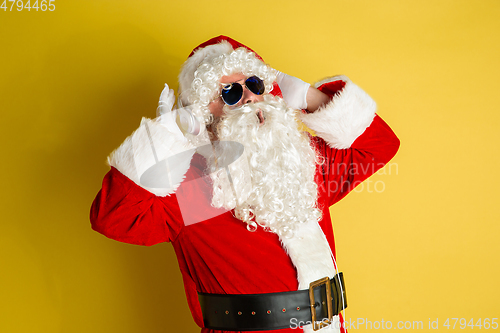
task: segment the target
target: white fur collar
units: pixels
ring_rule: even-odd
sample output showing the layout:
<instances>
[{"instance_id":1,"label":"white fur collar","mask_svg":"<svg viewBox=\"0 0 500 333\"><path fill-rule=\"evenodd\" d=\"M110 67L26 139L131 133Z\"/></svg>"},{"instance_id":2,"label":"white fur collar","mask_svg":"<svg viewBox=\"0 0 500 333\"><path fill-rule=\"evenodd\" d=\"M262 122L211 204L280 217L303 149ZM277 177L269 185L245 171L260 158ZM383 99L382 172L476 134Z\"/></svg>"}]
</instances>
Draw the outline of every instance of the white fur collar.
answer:
<instances>
[{"instance_id":1,"label":"white fur collar","mask_svg":"<svg viewBox=\"0 0 500 333\"><path fill-rule=\"evenodd\" d=\"M310 283L327 276L331 278L336 274L336 268L333 259L333 254L326 238L322 230L316 221L310 221L298 226L295 236L290 238L280 237L283 247L287 252L297 270L297 277L299 284L298 290L308 289ZM328 329L332 332L339 332L338 327L338 316L334 316L334 324L322 329L324 330ZM313 331L310 324L304 327L304 332L308 333Z\"/></svg>"}]
</instances>

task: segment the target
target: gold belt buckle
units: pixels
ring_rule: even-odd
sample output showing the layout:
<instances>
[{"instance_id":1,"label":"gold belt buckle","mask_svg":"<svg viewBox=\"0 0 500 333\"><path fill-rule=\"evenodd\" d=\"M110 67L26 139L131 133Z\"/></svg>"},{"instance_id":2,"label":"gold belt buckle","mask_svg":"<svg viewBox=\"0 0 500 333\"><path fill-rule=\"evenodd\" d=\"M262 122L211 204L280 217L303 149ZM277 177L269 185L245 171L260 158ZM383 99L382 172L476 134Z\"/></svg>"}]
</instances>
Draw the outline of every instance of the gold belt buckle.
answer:
<instances>
[{"instance_id":1,"label":"gold belt buckle","mask_svg":"<svg viewBox=\"0 0 500 333\"><path fill-rule=\"evenodd\" d=\"M332 302L333 298L332 297L330 281L329 277L324 277L324 278L311 282L309 288L310 308L311 306L312 322L313 330L316 331L331 324L333 316ZM328 321L322 320L317 324L317 316L315 307L314 288L321 286L321 285L325 284L326 287L327 301Z\"/></svg>"}]
</instances>

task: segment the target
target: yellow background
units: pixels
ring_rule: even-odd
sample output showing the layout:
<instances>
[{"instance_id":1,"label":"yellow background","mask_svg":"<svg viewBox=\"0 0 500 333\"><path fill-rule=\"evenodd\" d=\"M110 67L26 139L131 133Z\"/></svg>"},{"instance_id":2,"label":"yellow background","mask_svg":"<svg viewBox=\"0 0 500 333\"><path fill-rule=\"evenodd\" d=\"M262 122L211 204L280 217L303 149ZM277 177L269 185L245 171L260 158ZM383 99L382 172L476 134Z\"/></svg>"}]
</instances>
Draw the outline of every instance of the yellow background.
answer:
<instances>
[{"instance_id":1,"label":"yellow background","mask_svg":"<svg viewBox=\"0 0 500 333\"><path fill-rule=\"evenodd\" d=\"M137 127L142 116L154 117L159 94L165 81L175 89L178 70L193 47L211 37L225 33L255 49L273 67L311 83L335 74L346 74L377 101L380 115L389 123L402 141L401 149L390 164L367 183L332 208L340 268L345 272L349 303L346 318L376 321L422 321L426 331L430 320L439 320L439 331L446 318L500 318L499 258L500 254L498 193L500 100L500 0L439 1L241 1L151 1L57 0L55 12L0 11L0 98L2 154L2 203L0 238L0 332L199 332L190 317L176 260L170 244L162 244L148 248L118 243L91 231L88 216L90 205L106 172L105 157Z\"/></svg>"}]
</instances>

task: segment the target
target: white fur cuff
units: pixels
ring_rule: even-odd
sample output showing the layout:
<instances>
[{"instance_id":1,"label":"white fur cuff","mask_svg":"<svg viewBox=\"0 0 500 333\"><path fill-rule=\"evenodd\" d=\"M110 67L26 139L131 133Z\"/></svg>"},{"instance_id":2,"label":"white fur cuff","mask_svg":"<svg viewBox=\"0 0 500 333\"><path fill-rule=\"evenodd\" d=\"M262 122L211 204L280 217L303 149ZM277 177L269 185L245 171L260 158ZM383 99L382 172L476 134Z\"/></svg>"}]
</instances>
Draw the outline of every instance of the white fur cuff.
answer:
<instances>
[{"instance_id":1,"label":"white fur cuff","mask_svg":"<svg viewBox=\"0 0 500 333\"><path fill-rule=\"evenodd\" d=\"M338 76L329 78L315 84L317 88L324 84L340 80L345 82L344 88L335 95L329 103L310 114L301 114L299 117L302 122L327 142L330 147L340 149L345 149L350 147L357 137L359 137L371 123L375 115L376 108L376 104L373 99L360 88L349 80L346 76Z\"/></svg>"},{"instance_id":2,"label":"white fur cuff","mask_svg":"<svg viewBox=\"0 0 500 333\"><path fill-rule=\"evenodd\" d=\"M175 124L175 120L169 114L153 120L143 118L140 127L130 136L108 157L108 163L137 184L155 195L164 196L174 193L181 182L190 165L191 159L195 151L182 134ZM145 182L143 175L149 175L149 181Z\"/></svg>"}]
</instances>

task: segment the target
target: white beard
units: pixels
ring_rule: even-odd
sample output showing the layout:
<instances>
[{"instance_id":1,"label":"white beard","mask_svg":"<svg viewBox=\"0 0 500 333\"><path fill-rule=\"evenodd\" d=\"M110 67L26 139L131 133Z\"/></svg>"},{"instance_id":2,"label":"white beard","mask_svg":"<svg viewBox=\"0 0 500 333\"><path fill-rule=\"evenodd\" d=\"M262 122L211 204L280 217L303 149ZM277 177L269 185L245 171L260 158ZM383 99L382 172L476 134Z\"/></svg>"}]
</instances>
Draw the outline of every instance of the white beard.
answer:
<instances>
[{"instance_id":1,"label":"white beard","mask_svg":"<svg viewBox=\"0 0 500 333\"><path fill-rule=\"evenodd\" d=\"M212 126L220 142L229 141L241 143L244 147L243 155L226 169L216 167L221 164L212 158L207 161L213 184L213 193L212 206L235 210L235 217L247 223L248 230L255 230L259 225L285 237L292 236L298 225L310 221L318 221L321 217L321 213L317 206L317 186L314 180L316 161L316 155L306 134L299 131L295 116L296 111L287 107L281 98L266 95L263 102L247 104L237 109L224 108L224 117L216 120ZM262 110L265 121L261 126L257 114L258 110ZM218 152L216 156L232 156L226 147L227 151ZM219 145L221 151L225 148Z\"/></svg>"}]
</instances>

